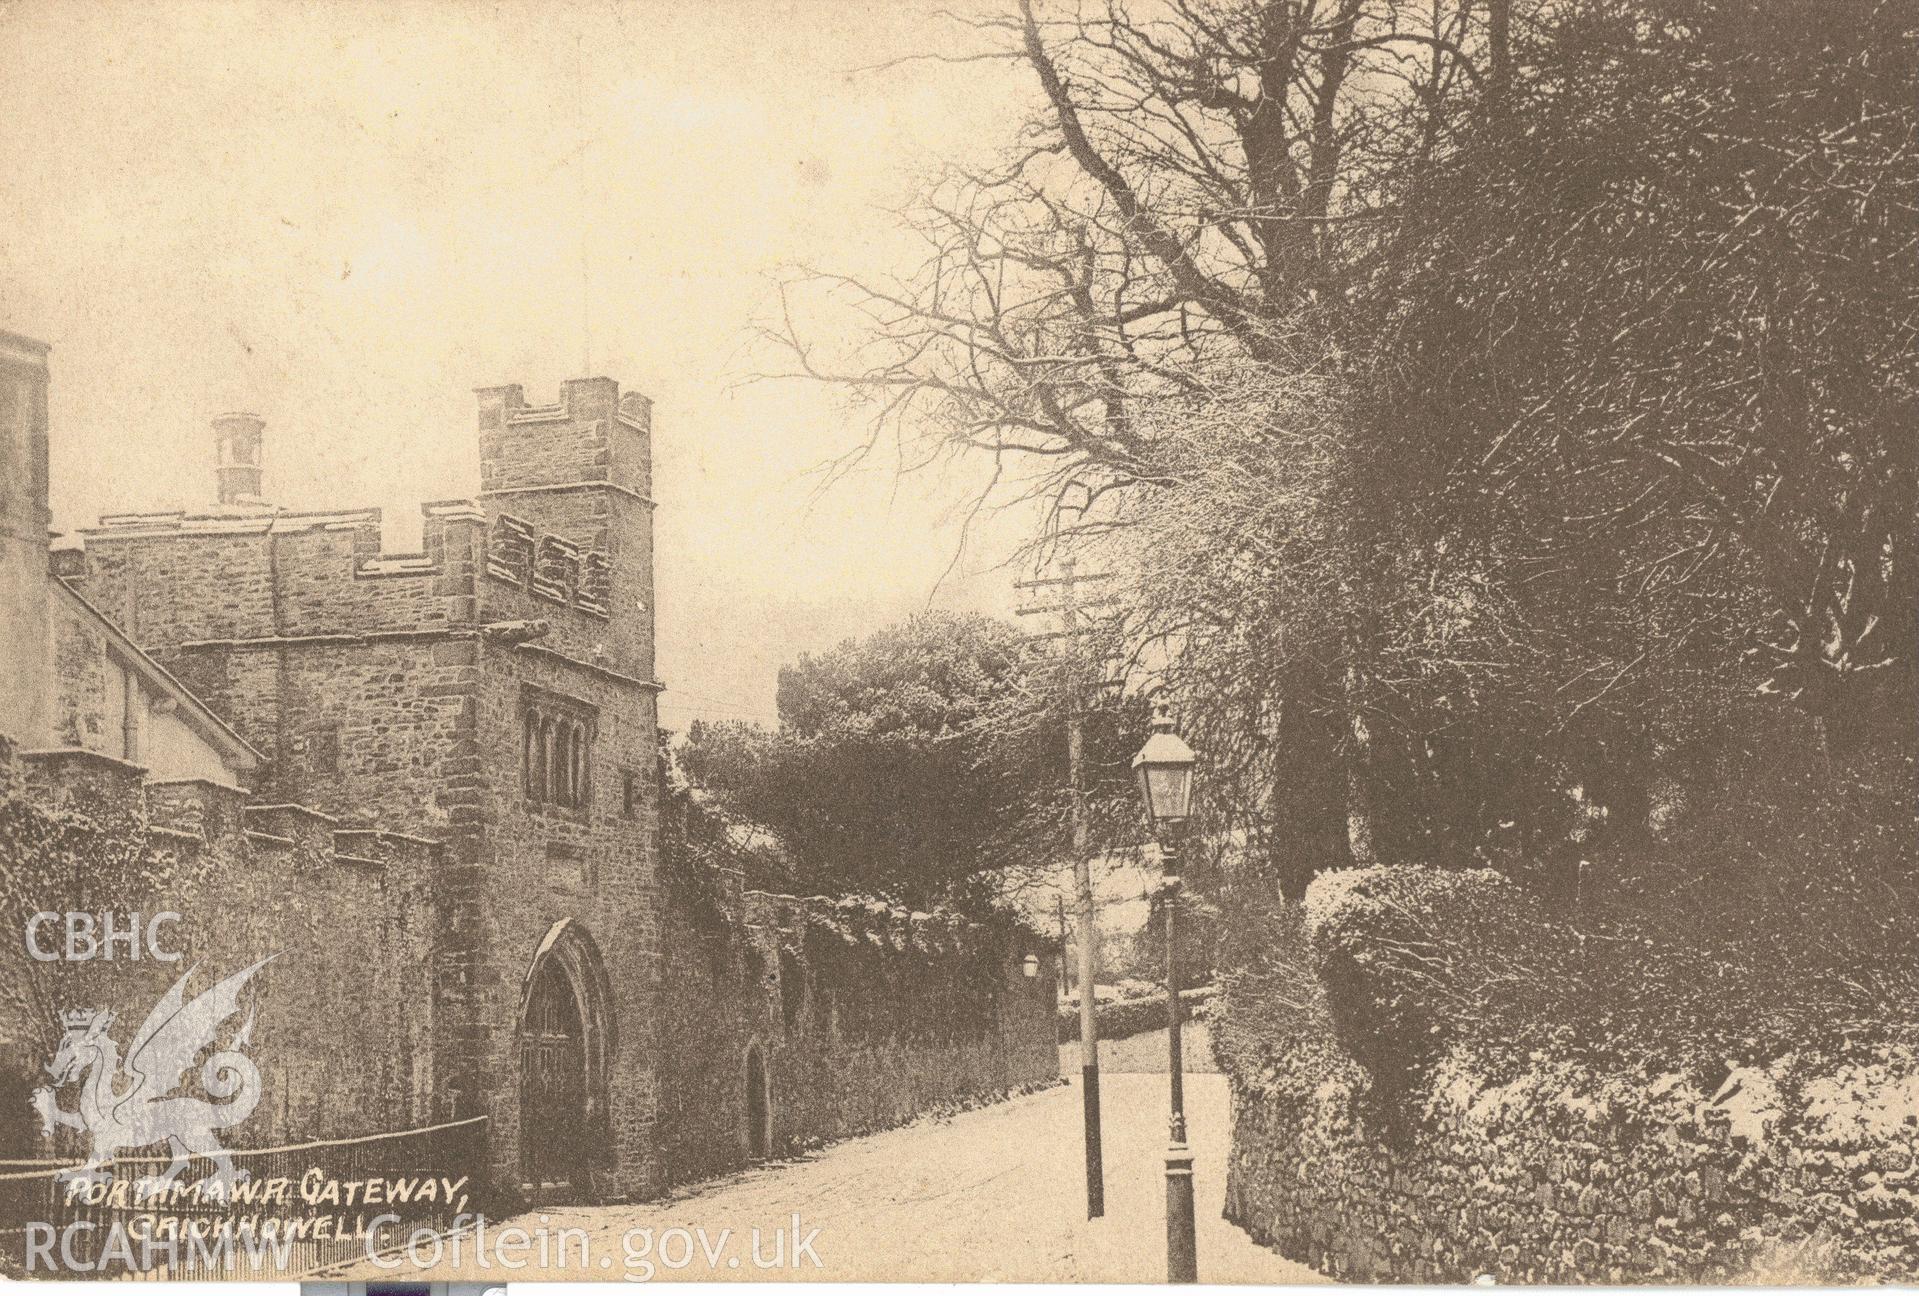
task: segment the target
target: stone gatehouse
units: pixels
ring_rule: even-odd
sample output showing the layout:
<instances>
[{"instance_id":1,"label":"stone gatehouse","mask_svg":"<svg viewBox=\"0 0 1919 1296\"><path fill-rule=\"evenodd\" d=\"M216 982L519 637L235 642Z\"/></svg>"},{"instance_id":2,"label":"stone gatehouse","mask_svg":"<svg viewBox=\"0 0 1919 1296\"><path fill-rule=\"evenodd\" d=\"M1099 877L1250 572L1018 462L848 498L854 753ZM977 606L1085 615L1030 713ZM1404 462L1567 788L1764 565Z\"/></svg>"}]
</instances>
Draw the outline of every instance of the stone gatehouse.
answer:
<instances>
[{"instance_id":1,"label":"stone gatehouse","mask_svg":"<svg viewBox=\"0 0 1919 1296\"><path fill-rule=\"evenodd\" d=\"M557 403L530 406L517 386L479 391L480 492L473 499L426 504L421 553L382 553L378 510L301 511L264 500L267 429L251 414L213 420L209 472L216 504L197 510L106 517L52 557L50 580L9 548L9 581L73 599L142 671L180 696L153 714L188 715L227 755L211 776L158 782L142 751L98 738L112 729L65 680L83 651L46 655L62 706L9 705L25 774L0 794L40 798L22 822L79 812L107 855L149 862L124 870L128 888L191 875L185 937L198 952L240 936L250 952L294 949L273 986L299 977L303 1019L263 1008L262 1029L290 1038L305 1020L334 1044L303 1044L273 1075L281 1107L250 1139L351 1136L411 1124L466 1122L483 1132L474 1169L505 1196L621 1200L809 1141L891 1124L923 1110L1050 1081L1055 1071L1047 977L1022 975L1025 955L1046 952L1029 934L869 916L854 960L828 950L818 903L748 896L724 877L717 938L662 881L654 631L650 401L602 377L564 383ZM39 424L12 429L44 466L45 349L19 375ZM157 993L161 968L127 968L63 982L61 992L111 997L129 977ZM321 1092L357 1067L371 1076L358 1103L330 1104ZM44 475L38 504L14 531L44 530ZM2 995L29 1026L35 995ZM172 903L173 896L127 894L121 905ZM903 975L923 986L910 1004L895 993ZM52 878L64 855L33 864Z\"/></svg>"},{"instance_id":2,"label":"stone gatehouse","mask_svg":"<svg viewBox=\"0 0 1919 1296\"><path fill-rule=\"evenodd\" d=\"M646 1022L661 940L655 830L656 694L653 655L650 405L604 378L566 383L557 405L529 406L515 386L480 392L481 492L477 500L426 505L423 553L381 553L379 511L301 512L264 503L259 493L266 432L258 418L230 414L213 423L218 507L208 511L107 517L83 532L85 548L57 555L57 572L242 734L263 756L252 790L263 800L309 806L346 824L391 826L442 844L433 887L436 1011L432 1021L435 1119L489 1116L491 1171L502 1184L558 1185L603 1196L644 1192L651 1178L653 1072L643 1036L612 1056L612 1024ZM578 1125L583 1110L588 1134L578 1138L524 1136Z\"/></svg>"}]
</instances>

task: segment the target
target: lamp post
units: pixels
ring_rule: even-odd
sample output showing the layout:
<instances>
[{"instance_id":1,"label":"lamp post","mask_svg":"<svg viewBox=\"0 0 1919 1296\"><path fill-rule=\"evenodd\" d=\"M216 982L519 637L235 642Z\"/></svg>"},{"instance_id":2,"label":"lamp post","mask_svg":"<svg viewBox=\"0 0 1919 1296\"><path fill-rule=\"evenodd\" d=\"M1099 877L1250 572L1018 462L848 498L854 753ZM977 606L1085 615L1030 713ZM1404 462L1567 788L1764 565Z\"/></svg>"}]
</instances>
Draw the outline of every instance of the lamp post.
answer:
<instances>
[{"instance_id":1,"label":"lamp post","mask_svg":"<svg viewBox=\"0 0 1919 1296\"><path fill-rule=\"evenodd\" d=\"M1180 984L1177 921L1181 883L1176 834L1189 816L1195 752L1174 732L1170 717L1162 710L1155 716L1152 734L1131 763L1159 845L1162 874L1159 890L1166 947L1170 1107L1169 1142L1166 1159L1167 1282L1197 1282L1193 1171L1193 1155L1188 1145L1184 1108Z\"/></svg>"}]
</instances>

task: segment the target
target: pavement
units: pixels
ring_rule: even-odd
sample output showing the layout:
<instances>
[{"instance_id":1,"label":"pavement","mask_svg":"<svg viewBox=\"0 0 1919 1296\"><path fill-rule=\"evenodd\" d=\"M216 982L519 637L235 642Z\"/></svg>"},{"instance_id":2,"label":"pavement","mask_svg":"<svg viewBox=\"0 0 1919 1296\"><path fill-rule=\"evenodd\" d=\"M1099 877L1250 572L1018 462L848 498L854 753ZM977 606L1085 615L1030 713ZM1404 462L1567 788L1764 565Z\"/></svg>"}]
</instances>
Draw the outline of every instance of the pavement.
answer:
<instances>
[{"instance_id":1,"label":"pavement","mask_svg":"<svg viewBox=\"0 0 1919 1296\"><path fill-rule=\"evenodd\" d=\"M1092 1222L1085 1219L1080 1096L1077 1080L994 1105L839 1143L797 1159L769 1163L650 1202L610 1207L555 1207L487 1226L486 1236L469 1234L448 1245L432 1278L522 1282L628 1278L649 1280L1163 1282L1166 1076L1108 1069L1102 1079L1107 1215ZM1205 1283L1314 1284L1328 1280L1259 1246L1222 1219L1229 1101L1223 1076L1197 1073L1186 1080L1190 1136L1196 1160L1198 1274ZM342 1276L396 1280L426 1275L364 1265ZM536 1251L541 1237L549 1243L544 1263ZM532 1244L506 1233L526 1229Z\"/></svg>"}]
</instances>

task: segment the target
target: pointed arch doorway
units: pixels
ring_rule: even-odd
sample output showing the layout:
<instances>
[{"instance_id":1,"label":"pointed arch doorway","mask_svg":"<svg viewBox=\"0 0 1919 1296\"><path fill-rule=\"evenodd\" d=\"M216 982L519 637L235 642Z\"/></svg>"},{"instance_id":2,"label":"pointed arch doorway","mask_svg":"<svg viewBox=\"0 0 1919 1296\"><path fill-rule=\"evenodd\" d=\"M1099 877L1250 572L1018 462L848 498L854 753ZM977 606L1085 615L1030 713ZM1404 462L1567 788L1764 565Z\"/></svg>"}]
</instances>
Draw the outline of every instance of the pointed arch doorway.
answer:
<instances>
[{"instance_id":1,"label":"pointed arch doorway","mask_svg":"<svg viewBox=\"0 0 1919 1296\"><path fill-rule=\"evenodd\" d=\"M614 1048L610 993L598 948L581 925L568 918L550 928L528 969L522 989L520 1020L519 1169L523 1192L544 1201L586 1200L593 1195L593 1171L606 1165L609 1148L607 1069Z\"/></svg>"}]
</instances>

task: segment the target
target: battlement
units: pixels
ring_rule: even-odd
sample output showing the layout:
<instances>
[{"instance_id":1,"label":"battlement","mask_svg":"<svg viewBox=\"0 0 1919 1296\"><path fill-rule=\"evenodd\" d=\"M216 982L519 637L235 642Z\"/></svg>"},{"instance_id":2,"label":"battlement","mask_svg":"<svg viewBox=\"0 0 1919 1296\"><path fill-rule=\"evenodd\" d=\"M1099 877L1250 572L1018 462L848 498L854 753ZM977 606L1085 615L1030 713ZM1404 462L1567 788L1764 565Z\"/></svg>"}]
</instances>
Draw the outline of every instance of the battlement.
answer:
<instances>
[{"instance_id":1,"label":"battlement","mask_svg":"<svg viewBox=\"0 0 1919 1296\"><path fill-rule=\"evenodd\" d=\"M433 501L422 506L423 546L417 553L384 551L378 508L303 510L264 504L257 495L264 425L253 415L224 415L214 421L222 503L212 509L111 514L81 531L82 548L61 550L53 560L56 571L142 645L163 652L189 645L463 628L499 620L552 619L555 648L644 679L652 676L651 401L605 377L567 381L552 405L529 405L519 385L480 389L478 418L482 491L478 498ZM556 606L575 615L551 617Z\"/></svg>"},{"instance_id":2,"label":"battlement","mask_svg":"<svg viewBox=\"0 0 1919 1296\"><path fill-rule=\"evenodd\" d=\"M150 821L160 827L185 836L202 844L209 844L243 832L243 817L248 795L245 790L205 779L147 781L147 802Z\"/></svg>"},{"instance_id":3,"label":"battlement","mask_svg":"<svg viewBox=\"0 0 1919 1296\"><path fill-rule=\"evenodd\" d=\"M82 532L84 548L59 552L55 570L141 643L166 648L200 640L242 640L470 625L478 616L473 582L483 542L485 517L471 500L433 502L422 506L424 549L398 554L382 550L382 511L376 508L315 511L235 508L206 513L180 511L108 515Z\"/></svg>"},{"instance_id":4,"label":"battlement","mask_svg":"<svg viewBox=\"0 0 1919 1296\"><path fill-rule=\"evenodd\" d=\"M250 804L246 790L203 778L152 780L141 765L80 748L19 751L11 741L0 735L0 796L23 799L45 813L68 817L75 826L117 840L147 840L150 848L203 854L239 865L265 851L308 869L340 865L386 871L402 868L421 878L439 856L439 842L391 830L340 826L334 817L300 804Z\"/></svg>"},{"instance_id":5,"label":"battlement","mask_svg":"<svg viewBox=\"0 0 1919 1296\"><path fill-rule=\"evenodd\" d=\"M477 389L482 467L481 497L608 488L650 505L652 401L635 391L622 394L615 380L597 377L564 382L556 404L530 406L518 384Z\"/></svg>"},{"instance_id":6,"label":"battlement","mask_svg":"<svg viewBox=\"0 0 1919 1296\"><path fill-rule=\"evenodd\" d=\"M530 405L520 385L483 388L477 391L482 490L478 499L489 518L479 594L485 621L543 618L549 605L566 606L586 615L554 624L554 646L577 657L601 660L627 675L650 679L653 672L651 467L652 403L638 392L622 392L613 379L598 377L565 382L555 404Z\"/></svg>"},{"instance_id":7,"label":"battlement","mask_svg":"<svg viewBox=\"0 0 1919 1296\"><path fill-rule=\"evenodd\" d=\"M115 825L146 822L145 769L136 764L82 747L16 751L22 767L27 798L54 812L80 816L97 823Z\"/></svg>"}]
</instances>

